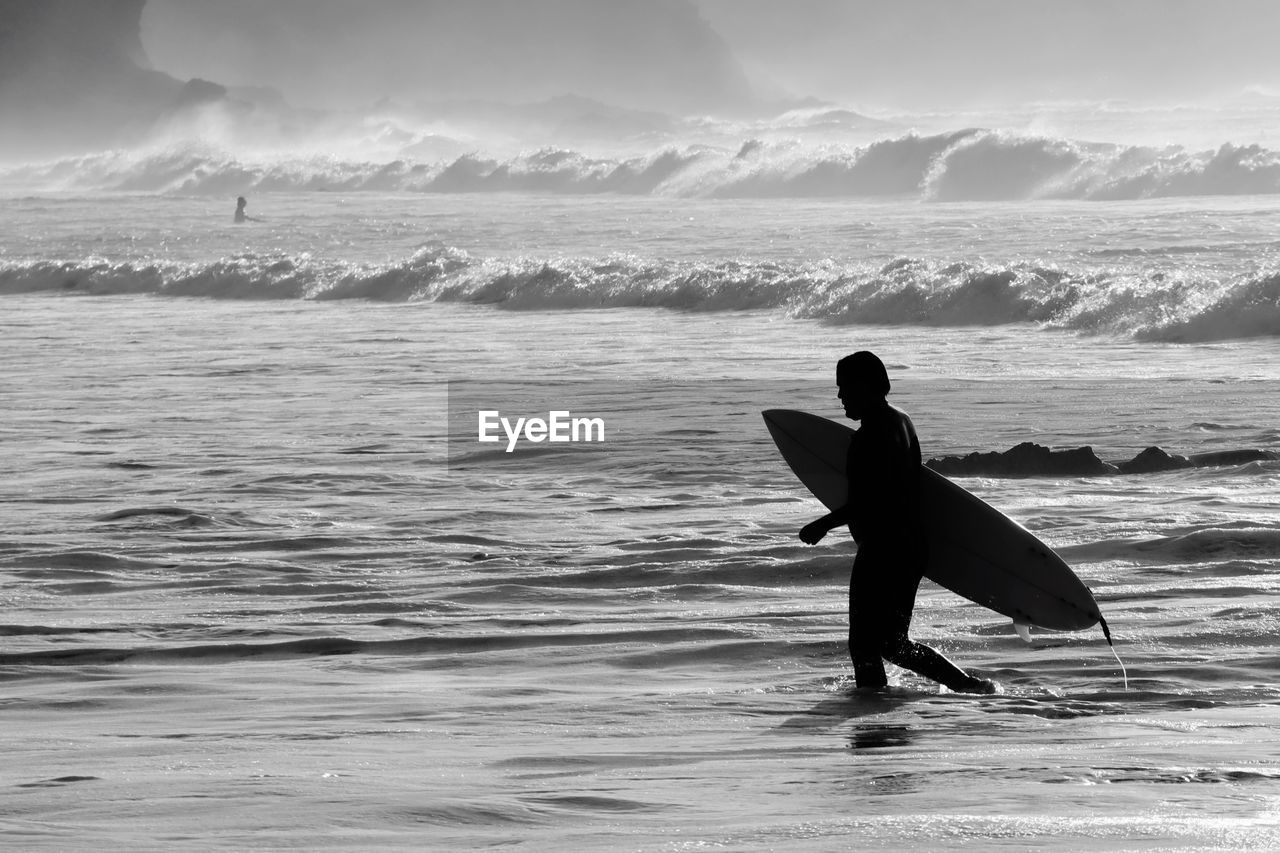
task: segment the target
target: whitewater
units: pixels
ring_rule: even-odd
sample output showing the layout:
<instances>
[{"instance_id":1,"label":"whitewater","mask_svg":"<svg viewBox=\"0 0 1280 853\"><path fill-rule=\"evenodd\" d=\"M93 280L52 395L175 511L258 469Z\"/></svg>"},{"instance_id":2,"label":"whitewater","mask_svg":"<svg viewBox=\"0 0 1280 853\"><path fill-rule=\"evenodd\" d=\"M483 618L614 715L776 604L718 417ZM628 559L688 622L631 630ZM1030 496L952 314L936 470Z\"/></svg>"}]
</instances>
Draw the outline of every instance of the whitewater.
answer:
<instances>
[{"instance_id":1,"label":"whitewater","mask_svg":"<svg viewBox=\"0 0 1280 853\"><path fill-rule=\"evenodd\" d=\"M461 849L602 850L1268 849L1280 846L1276 599L1280 591L1280 462L1269 459L1141 475L966 477L959 482L1048 541L1093 590L1128 672L1127 685L1099 630L1018 638L1009 621L926 582L913 621L913 635L1003 686L996 697L957 696L899 670L885 694L857 695L844 644L850 541L805 547L795 534L821 510L776 455L759 411L795 407L838 419L834 362L857 348L879 352L929 457L1004 449L1028 441L1120 462L1153 445L1183 456L1230 450L1280 451L1280 196L1274 155L1254 141L1170 148L969 130L885 135L832 151L828 142L657 145L635 154L570 150L339 159L224 152L188 144L0 168L0 435L0 745L0 838L13 850ZM481 397L514 417L565 409L603 418L607 441L511 454L468 443L466 412ZM238 193L257 222L232 223Z\"/></svg>"},{"instance_id":2,"label":"whitewater","mask_svg":"<svg viewBox=\"0 0 1280 853\"><path fill-rule=\"evenodd\" d=\"M1009 323L1173 341L1274 337L1280 334L1280 199L1256 196L1098 205L1087 202L922 205L909 202L729 201L605 198L563 200L545 195L272 194L270 215L252 235L231 224L224 198L115 193L90 196L22 196L9 203L3 224L11 236L0 262L0 292L185 295L230 299L356 299L482 303L513 309L644 307L695 311L772 310L782 315L851 324L997 325Z\"/></svg>"}]
</instances>

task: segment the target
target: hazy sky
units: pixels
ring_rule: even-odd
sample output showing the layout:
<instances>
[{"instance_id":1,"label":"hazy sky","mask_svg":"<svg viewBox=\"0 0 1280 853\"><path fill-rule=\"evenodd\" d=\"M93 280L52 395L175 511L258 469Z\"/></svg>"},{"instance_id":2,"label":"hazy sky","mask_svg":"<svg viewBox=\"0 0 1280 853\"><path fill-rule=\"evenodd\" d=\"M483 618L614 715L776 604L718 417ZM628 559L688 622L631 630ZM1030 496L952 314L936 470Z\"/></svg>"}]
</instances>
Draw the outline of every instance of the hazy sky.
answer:
<instances>
[{"instance_id":1,"label":"hazy sky","mask_svg":"<svg viewBox=\"0 0 1280 853\"><path fill-rule=\"evenodd\" d=\"M1122 98L1171 102L1231 97L1254 85L1280 92L1280 50L1276 49L1275 34L1280 31L1280 4L1269 0L896 0L875 3L858 0L797 0L784 4L766 0L697 0L707 17L747 65L793 90L826 97L904 106L945 106L1025 101Z\"/></svg>"},{"instance_id":2,"label":"hazy sky","mask_svg":"<svg viewBox=\"0 0 1280 853\"><path fill-rule=\"evenodd\" d=\"M583 94L632 106L704 111L718 104L747 98L750 89L732 52L689 0L268 0L149 0L143 19L144 44L156 67L181 78L200 77L234 85L264 84L276 87L296 103L320 106L366 104L385 96L413 100L480 98L513 101L539 100L563 94Z\"/></svg>"},{"instance_id":3,"label":"hazy sky","mask_svg":"<svg viewBox=\"0 0 1280 853\"><path fill-rule=\"evenodd\" d=\"M1031 101L1117 98L1173 103L1235 96L1251 86L1280 92L1280 52L1273 43L1280 26L1280 3L1265 0L787 0L279 0L150 0L144 20L144 43L156 67L183 78L199 76L227 83L274 85L295 101L315 105L366 103L381 97L481 97L524 101L573 91L638 106L698 109L740 94L743 70L764 89L878 108L959 108Z\"/></svg>"}]
</instances>

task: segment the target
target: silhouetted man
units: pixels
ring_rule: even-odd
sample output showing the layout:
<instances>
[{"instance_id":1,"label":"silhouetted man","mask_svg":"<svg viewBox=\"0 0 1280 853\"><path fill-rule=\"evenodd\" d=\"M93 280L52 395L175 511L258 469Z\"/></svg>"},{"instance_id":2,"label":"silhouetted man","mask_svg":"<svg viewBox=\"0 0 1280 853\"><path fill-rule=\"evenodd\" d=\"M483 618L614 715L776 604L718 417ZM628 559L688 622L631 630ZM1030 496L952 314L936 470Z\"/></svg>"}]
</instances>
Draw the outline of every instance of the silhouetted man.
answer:
<instances>
[{"instance_id":1,"label":"silhouetted man","mask_svg":"<svg viewBox=\"0 0 1280 853\"><path fill-rule=\"evenodd\" d=\"M931 648L910 640L908 634L916 593L928 560L927 538L920 505L921 450L914 426L907 414L887 403L890 384L883 362L871 352L861 351L841 359L837 366L837 386L847 417L862 422L851 441L845 465L850 487L848 504L805 526L799 534L802 541L814 545L835 527L846 523L859 546L851 574L849 647L858 688L881 688L887 684L883 659L962 692L995 693L996 683L967 674Z\"/></svg>"}]
</instances>

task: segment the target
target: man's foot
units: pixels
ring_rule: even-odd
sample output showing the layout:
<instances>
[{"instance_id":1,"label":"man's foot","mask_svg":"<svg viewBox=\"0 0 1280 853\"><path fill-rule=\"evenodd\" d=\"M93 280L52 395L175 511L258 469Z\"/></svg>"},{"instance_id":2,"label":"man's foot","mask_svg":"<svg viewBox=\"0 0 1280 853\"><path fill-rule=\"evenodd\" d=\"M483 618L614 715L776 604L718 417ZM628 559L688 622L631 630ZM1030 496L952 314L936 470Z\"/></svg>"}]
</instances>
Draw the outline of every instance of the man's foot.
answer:
<instances>
[{"instance_id":1,"label":"man's foot","mask_svg":"<svg viewBox=\"0 0 1280 853\"><path fill-rule=\"evenodd\" d=\"M952 688L954 692L987 695L995 694L999 692L999 687L995 681L969 676L965 681L958 684Z\"/></svg>"}]
</instances>

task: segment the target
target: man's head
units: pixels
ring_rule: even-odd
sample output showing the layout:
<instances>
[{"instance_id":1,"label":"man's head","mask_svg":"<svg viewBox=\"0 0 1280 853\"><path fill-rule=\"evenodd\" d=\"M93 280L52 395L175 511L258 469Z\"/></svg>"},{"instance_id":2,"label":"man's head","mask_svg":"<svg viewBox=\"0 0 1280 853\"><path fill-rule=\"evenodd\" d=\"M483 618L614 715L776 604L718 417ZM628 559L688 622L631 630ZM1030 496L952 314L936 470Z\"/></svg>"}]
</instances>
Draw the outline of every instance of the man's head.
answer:
<instances>
[{"instance_id":1,"label":"man's head","mask_svg":"<svg viewBox=\"0 0 1280 853\"><path fill-rule=\"evenodd\" d=\"M839 397L844 405L846 416L859 421L870 406L882 404L891 387L885 366L877 356L868 351L858 351L840 360L837 365L837 383L839 390Z\"/></svg>"}]
</instances>

